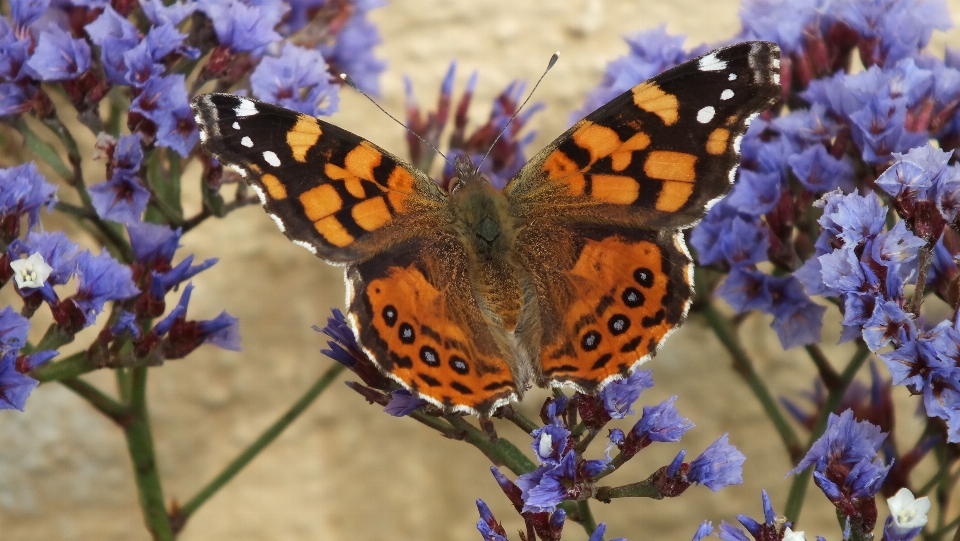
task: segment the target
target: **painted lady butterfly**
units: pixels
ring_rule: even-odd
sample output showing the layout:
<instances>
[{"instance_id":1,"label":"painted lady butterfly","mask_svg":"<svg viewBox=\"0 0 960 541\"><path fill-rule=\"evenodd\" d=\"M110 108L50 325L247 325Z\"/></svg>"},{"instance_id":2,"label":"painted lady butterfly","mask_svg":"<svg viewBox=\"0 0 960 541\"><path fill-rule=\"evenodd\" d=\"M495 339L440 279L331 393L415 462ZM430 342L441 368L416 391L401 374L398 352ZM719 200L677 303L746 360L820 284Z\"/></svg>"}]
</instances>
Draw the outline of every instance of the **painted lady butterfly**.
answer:
<instances>
[{"instance_id":1,"label":"painted lady butterfly","mask_svg":"<svg viewBox=\"0 0 960 541\"><path fill-rule=\"evenodd\" d=\"M290 239L332 264L346 265L348 320L360 345L386 375L443 409L486 414L520 396L529 385L569 385L589 394L626 375L653 355L686 315L692 297L692 264L681 230L694 224L731 188L739 161L739 143L751 119L781 97L778 46L768 42L746 42L718 49L639 84L584 118L533 157L501 191L493 187L468 160L455 163L456 177L445 191L427 175L365 139L316 118L228 93L200 95L193 102L204 148L223 163L237 168L261 198L267 212Z\"/></svg>"}]
</instances>

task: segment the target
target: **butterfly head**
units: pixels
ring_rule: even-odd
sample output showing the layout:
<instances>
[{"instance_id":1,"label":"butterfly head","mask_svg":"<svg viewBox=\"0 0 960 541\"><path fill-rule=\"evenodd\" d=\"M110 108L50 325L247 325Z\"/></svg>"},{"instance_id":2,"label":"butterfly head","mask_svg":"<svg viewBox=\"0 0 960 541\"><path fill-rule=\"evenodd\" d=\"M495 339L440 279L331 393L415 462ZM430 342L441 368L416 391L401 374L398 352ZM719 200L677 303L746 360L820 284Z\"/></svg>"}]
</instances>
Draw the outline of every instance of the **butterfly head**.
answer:
<instances>
[{"instance_id":1,"label":"butterfly head","mask_svg":"<svg viewBox=\"0 0 960 541\"><path fill-rule=\"evenodd\" d=\"M496 187L492 185L487 177L479 172L470 157L456 157L454 163L454 177L451 181L449 189L451 210L460 229L459 233L464 241L473 246L475 254L495 256L506 254L509 250L510 237L509 233L512 229L512 220L509 214L509 204L506 198Z\"/></svg>"}]
</instances>

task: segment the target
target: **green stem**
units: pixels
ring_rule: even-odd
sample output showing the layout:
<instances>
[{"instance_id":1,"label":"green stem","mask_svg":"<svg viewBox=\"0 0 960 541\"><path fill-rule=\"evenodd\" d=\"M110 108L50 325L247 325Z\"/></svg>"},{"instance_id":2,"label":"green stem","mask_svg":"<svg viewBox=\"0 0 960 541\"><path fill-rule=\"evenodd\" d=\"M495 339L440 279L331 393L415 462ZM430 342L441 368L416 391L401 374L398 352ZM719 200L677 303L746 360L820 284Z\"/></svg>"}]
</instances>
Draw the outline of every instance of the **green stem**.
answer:
<instances>
[{"instance_id":1,"label":"green stem","mask_svg":"<svg viewBox=\"0 0 960 541\"><path fill-rule=\"evenodd\" d=\"M458 431L457 437L475 446L482 452L495 464L504 466L515 474L519 475L535 470L537 466L511 442L504 439L491 440L486 433L466 421L458 415L445 415L443 418Z\"/></svg>"},{"instance_id":2,"label":"green stem","mask_svg":"<svg viewBox=\"0 0 960 541\"><path fill-rule=\"evenodd\" d=\"M539 428L539 425L533 421L527 418L513 407L508 405L503 408L503 418L508 420L528 434Z\"/></svg>"},{"instance_id":3,"label":"green stem","mask_svg":"<svg viewBox=\"0 0 960 541\"><path fill-rule=\"evenodd\" d=\"M120 426L125 426L131 418L131 413L129 409L117 401L102 392L94 386L78 378L66 378L58 382L83 398L95 408Z\"/></svg>"},{"instance_id":4,"label":"green stem","mask_svg":"<svg viewBox=\"0 0 960 541\"><path fill-rule=\"evenodd\" d=\"M271 443L310 406L313 402L345 369L344 365L335 363L278 419L234 459L213 479L185 504L175 512L173 519L175 526L175 531L179 531L190 517L214 494L234 477L267 446Z\"/></svg>"},{"instance_id":5,"label":"green stem","mask_svg":"<svg viewBox=\"0 0 960 541\"><path fill-rule=\"evenodd\" d=\"M155 541L173 541L175 536L167 513L152 440L146 403L146 383L148 370L145 366L131 370L132 386L129 406L132 420L125 426L124 430L133 467L141 507L146 525Z\"/></svg>"},{"instance_id":6,"label":"green stem","mask_svg":"<svg viewBox=\"0 0 960 541\"><path fill-rule=\"evenodd\" d=\"M829 391L825 402L805 448L809 449L816 440L820 438L826 427L829 416L839 405L842 398L851 382L870 354L869 349L861 342L851 360L840 376L840 385L836 388ZM808 468L802 472L796 475L792 483L785 509L785 515L790 521L797 523L805 495L809 480L812 476L812 468Z\"/></svg>"},{"instance_id":7,"label":"green stem","mask_svg":"<svg viewBox=\"0 0 960 541\"><path fill-rule=\"evenodd\" d=\"M951 529L957 528L960 524L960 517L957 517L949 523L930 535L930 538L935 539L939 539L943 536L947 534ZM953 538L953 541L960 541L960 529L957 529Z\"/></svg>"},{"instance_id":8,"label":"green stem","mask_svg":"<svg viewBox=\"0 0 960 541\"><path fill-rule=\"evenodd\" d=\"M820 377L827 389L832 389L841 385L840 375L836 371L830 364L828 360L817 344L804 346L806 350L813 361L818 371Z\"/></svg>"},{"instance_id":9,"label":"green stem","mask_svg":"<svg viewBox=\"0 0 960 541\"><path fill-rule=\"evenodd\" d=\"M732 357L734 370L742 376L758 400L777 431L791 459L795 461L799 459L802 450L799 438L778 406L774 397L756 371L753 363L740 342L734 330L726 319L716 308L709 298L704 297L701 308L701 312L716 335ZM701 272L698 268L695 273L696 287L698 291L705 292L705 287L704 279Z\"/></svg>"},{"instance_id":10,"label":"green stem","mask_svg":"<svg viewBox=\"0 0 960 541\"><path fill-rule=\"evenodd\" d=\"M161 361L158 350L155 349L143 358L134 357L131 353L117 355L107 363L101 358L91 357L87 351L81 351L59 361L46 363L33 370L29 375L41 382L57 381L77 377L89 372L104 368L135 368L159 365Z\"/></svg>"},{"instance_id":11,"label":"green stem","mask_svg":"<svg viewBox=\"0 0 960 541\"><path fill-rule=\"evenodd\" d=\"M597 528L597 524L589 504L589 500L581 500L576 503L577 515L577 519L588 535L592 535Z\"/></svg>"},{"instance_id":12,"label":"green stem","mask_svg":"<svg viewBox=\"0 0 960 541\"><path fill-rule=\"evenodd\" d=\"M631 497L644 497L659 500L664 498L663 494L657 489L649 479L637 483L616 487L603 486L598 488L595 498L600 501L607 502L614 498Z\"/></svg>"}]
</instances>

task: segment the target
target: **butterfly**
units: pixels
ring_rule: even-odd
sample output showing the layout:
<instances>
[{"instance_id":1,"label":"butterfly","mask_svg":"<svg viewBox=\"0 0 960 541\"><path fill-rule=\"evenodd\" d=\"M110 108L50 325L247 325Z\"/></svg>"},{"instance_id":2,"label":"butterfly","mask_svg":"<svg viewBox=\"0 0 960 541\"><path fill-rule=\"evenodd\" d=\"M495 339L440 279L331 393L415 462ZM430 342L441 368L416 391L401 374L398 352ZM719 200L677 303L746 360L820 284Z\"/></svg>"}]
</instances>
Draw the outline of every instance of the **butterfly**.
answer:
<instances>
[{"instance_id":1,"label":"butterfly","mask_svg":"<svg viewBox=\"0 0 960 541\"><path fill-rule=\"evenodd\" d=\"M692 226L732 187L739 162L740 142L751 120L781 97L778 46L756 40L720 48L664 72L628 90L578 122L526 163L500 191L467 159L454 162L455 177L445 190L425 173L361 137L313 117L237 95L205 93L192 102L204 150L226 165L234 166L259 195L265 209L288 238L329 263L345 266L347 320L360 346L384 374L441 409L486 415L521 396L531 386L566 386L594 394L613 381L624 378L653 355L686 316L692 297L692 262L681 230Z\"/></svg>"}]
</instances>

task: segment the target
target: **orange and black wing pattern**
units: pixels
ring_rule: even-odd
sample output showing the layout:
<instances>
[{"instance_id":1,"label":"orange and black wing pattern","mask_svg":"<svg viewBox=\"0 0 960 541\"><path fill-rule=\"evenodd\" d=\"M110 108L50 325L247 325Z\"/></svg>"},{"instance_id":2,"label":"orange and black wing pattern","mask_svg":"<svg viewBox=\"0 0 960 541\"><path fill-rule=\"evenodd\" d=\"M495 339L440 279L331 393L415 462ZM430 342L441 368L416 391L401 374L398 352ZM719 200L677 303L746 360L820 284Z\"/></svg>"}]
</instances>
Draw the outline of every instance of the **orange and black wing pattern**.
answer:
<instances>
[{"instance_id":1,"label":"orange and black wing pattern","mask_svg":"<svg viewBox=\"0 0 960 541\"><path fill-rule=\"evenodd\" d=\"M258 193L266 210L290 239L331 263L346 263L360 259L412 233L416 222L430 222L433 214L444 205L446 196L430 178L374 144L354 134L311 116L233 94L206 94L197 97L192 104L200 130L203 148L225 165L234 167Z\"/></svg>"},{"instance_id":2,"label":"orange and black wing pattern","mask_svg":"<svg viewBox=\"0 0 960 541\"><path fill-rule=\"evenodd\" d=\"M730 190L739 160L739 143L752 118L775 103L781 94L779 79L779 49L771 42L745 42L716 50L667 71L630 89L583 119L529 161L505 188L521 224L537 221L540 217L562 215L574 220L592 222L606 220L653 229L678 229L690 225L703 216L710 204Z\"/></svg>"},{"instance_id":3,"label":"orange and black wing pattern","mask_svg":"<svg viewBox=\"0 0 960 541\"><path fill-rule=\"evenodd\" d=\"M502 328L491 323L474 296L464 246L455 236L433 231L393 247L347 269L349 318L362 347L390 377L446 411L460 411L485 415L522 395L523 388L515 383L515 377L508 360L512 359L510 339Z\"/></svg>"}]
</instances>

